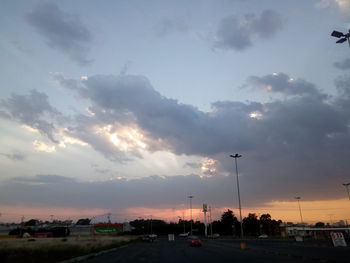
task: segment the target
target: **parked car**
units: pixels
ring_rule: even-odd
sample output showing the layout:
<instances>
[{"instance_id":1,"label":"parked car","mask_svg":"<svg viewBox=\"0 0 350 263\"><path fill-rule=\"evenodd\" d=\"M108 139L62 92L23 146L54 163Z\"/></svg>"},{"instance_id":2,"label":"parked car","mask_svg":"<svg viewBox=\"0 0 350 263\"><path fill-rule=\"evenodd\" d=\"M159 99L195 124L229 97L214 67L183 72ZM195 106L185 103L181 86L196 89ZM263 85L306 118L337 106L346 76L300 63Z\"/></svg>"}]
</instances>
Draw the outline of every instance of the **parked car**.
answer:
<instances>
[{"instance_id":1,"label":"parked car","mask_svg":"<svg viewBox=\"0 0 350 263\"><path fill-rule=\"evenodd\" d=\"M203 246L202 245L202 243L200 239L196 236L189 236L188 241L189 241L189 245L192 247L198 246L197 247Z\"/></svg>"},{"instance_id":2,"label":"parked car","mask_svg":"<svg viewBox=\"0 0 350 263\"><path fill-rule=\"evenodd\" d=\"M151 234L147 235L144 235L142 238L143 241L148 242L154 242L152 241L156 240L157 236L156 234Z\"/></svg>"},{"instance_id":3,"label":"parked car","mask_svg":"<svg viewBox=\"0 0 350 263\"><path fill-rule=\"evenodd\" d=\"M268 235L266 234L261 234L261 235L257 237L260 239L264 239L268 238Z\"/></svg>"}]
</instances>

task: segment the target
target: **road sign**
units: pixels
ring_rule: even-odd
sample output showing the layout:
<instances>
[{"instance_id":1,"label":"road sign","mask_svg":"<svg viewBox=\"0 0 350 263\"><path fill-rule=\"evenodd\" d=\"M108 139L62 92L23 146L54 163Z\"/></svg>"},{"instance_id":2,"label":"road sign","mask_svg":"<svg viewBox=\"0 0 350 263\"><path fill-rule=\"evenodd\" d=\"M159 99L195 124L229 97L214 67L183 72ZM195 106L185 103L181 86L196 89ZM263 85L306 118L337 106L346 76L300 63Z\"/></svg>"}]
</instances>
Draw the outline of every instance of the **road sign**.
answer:
<instances>
[{"instance_id":1,"label":"road sign","mask_svg":"<svg viewBox=\"0 0 350 263\"><path fill-rule=\"evenodd\" d=\"M343 246L345 246L346 248L347 245L343 235L341 232L331 232L331 235L334 247Z\"/></svg>"}]
</instances>

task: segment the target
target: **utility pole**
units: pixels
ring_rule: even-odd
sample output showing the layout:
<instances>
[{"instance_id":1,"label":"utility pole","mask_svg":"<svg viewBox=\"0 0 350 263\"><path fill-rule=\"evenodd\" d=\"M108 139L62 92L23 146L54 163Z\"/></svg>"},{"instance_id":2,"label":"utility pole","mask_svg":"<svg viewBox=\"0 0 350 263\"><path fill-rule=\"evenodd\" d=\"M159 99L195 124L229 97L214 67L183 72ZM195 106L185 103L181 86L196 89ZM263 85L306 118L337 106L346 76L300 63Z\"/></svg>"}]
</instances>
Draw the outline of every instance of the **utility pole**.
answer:
<instances>
[{"instance_id":1,"label":"utility pole","mask_svg":"<svg viewBox=\"0 0 350 263\"><path fill-rule=\"evenodd\" d=\"M333 225L333 221L332 216L335 214L328 214L330 218L330 225L332 226Z\"/></svg>"},{"instance_id":2,"label":"utility pole","mask_svg":"<svg viewBox=\"0 0 350 263\"><path fill-rule=\"evenodd\" d=\"M236 173L236 178L238 194L239 207L240 219L241 238L242 240L244 235L243 233L243 229L242 214L242 213L240 193L239 182L238 174L238 170L237 159L243 156L236 153L235 155L231 155L229 156L235 159Z\"/></svg>"},{"instance_id":3,"label":"utility pole","mask_svg":"<svg viewBox=\"0 0 350 263\"><path fill-rule=\"evenodd\" d=\"M190 200L190 234L192 237L192 200L193 196L188 196L188 197Z\"/></svg>"},{"instance_id":4,"label":"utility pole","mask_svg":"<svg viewBox=\"0 0 350 263\"><path fill-rule=\"evenodd\" d=\"M184 231L184 235L185 233L185 222L184 211L182 211L182 216Z\"/></svg>"},{"instance_id":5,"label":"utility pole","mask_svg":"<svg viewBox=\"0 0 350 263\"><path fill-rule=\"evenodd\" d=\"M296 201L297 199L300 214L301 222L302 225L303 223L303 219L301 210L300 201L301 197L295 197Z\"/></svg>"},{"instance_id":6,"label":"utility pole","mask_svg":"<svg viewBox=\"0 0 350 263\"><path fill-rule=\"evenodd\" d=\"M203 204L204 219L205 233L205 237L207 237L207 214L206 216L207 210L207 204Z\"/></svg>"},{"instance_id":7,"label":"utility pole","mask_svg":"<svg viewBox=\"0 0 350 263\"><path fill-rule=\"evenodd\" d=\"M213 234L213 226L212 219L211 206L209 206L209 215L210 227L210 231L212 237Z\"/></svg>"},{"instance_id":8,"label":"utility pole","mask_svg":"<svg viewBox=\"0 0 350 263\"><path fill-rule=\"evenodd\" d=\"M350 198L349 187L350 183L344 183L343 186L345 186L347 191L349 200L350 200Z\"/></svg>"}]
</instances>

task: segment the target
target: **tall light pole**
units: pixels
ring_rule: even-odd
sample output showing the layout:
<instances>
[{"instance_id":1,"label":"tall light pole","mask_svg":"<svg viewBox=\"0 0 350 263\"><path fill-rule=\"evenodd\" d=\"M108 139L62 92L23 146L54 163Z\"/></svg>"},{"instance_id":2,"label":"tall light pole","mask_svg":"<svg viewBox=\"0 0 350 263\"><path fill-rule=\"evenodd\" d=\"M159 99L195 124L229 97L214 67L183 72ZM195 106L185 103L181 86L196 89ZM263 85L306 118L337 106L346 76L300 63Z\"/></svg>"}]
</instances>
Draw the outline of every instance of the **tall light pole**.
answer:
<instances>
[{"instance_id":1,"label":"tall light pole","mask_svg":"<svg viewBox=\"0 0 350 263\"><path fill-rule=\"evenodd\" d=\"M192 200L193 196L188 196L188 197L190 200L190 233L192 236Z\"/></svg>"},{"instance_id":2,"label":"tall light pole","mask_svg":"<svg viewBox=\"0 0 350 263\"><path fill-rule=\"evenodd\" d=\"M350 30L345 34L341 32L337 31L334 30L331 35L331 36L335 37L340 39L339 40L335 42L338 43L342 43L348 41L350 47Z\"/></svg>"},{"instance_id":3,"label":"tall light pole","mask_svg":"<svg viewBox=\"0 0 350 263\"><path fill-rule=\"evenodd\" d=\"M241 234L241 238L243 238L243 230L242 213L240 193L239 182L238 174L238 170L237 159L243 156L236 153L235 155L231 155L229 156L235 159L236 173L237 188L238 192L239 209L240 217L240 224Z\"/></svg>"},{"instance_id":4,"label":"tall light pole","mask_svg":"<svg viewBox=\"0 0 350 263\"><path fill-rule=\"evenodd\" d=\"M345 186L347 191L349 200L350 200L350 198L349 187L350 183L344 183L343 186Z\"/></svg>"},{"instance_id":5,"label":"tall light pole","mask_svg":"<svg viewBox=\"0 0 350 263\"><path fill-rule=\"evenodd\" d=\"M302 225L303 223L302 213L301 210L300 201L301 197L295 197L296 201L297 199L300 214L301 222Z\"/></svg>"}]
</instances>

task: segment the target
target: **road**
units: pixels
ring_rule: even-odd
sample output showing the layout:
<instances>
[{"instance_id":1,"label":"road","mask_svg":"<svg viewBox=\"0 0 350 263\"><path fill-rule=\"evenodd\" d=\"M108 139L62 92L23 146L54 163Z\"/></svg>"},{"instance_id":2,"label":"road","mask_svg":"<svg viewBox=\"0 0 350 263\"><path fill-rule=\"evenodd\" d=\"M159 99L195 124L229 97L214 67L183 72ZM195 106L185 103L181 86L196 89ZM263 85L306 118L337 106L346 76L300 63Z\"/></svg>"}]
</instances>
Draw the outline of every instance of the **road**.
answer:
<instances>
[{"instance_id":1,"label":"road","mask_svg":"<svg viewBox=\"0 0 350 263\"><path fill-rule=\"evenodd\" d=\"M350 262L348 255L350 254L350 248L345 248L319 247L314 245L296 244L294 242L272 241L266 240L248 241L248 248L244 250L239 249L239 242L231 240L203 240L203 247L190 247L185 239L178 239L173 242L169 242L165 237L159 239L152 243L138 243L123 247L115 251L85 260L84 263L109 263L116 262L121 263L125 262L142 263L172 262L176 263L199 262L203 263L222 262L233 262L238 263L242 262L261 263L272 263L276 262L295 263L301 262L305 263L330 262L337 262L341 263Z\"/></svg>"}]
</instances>

